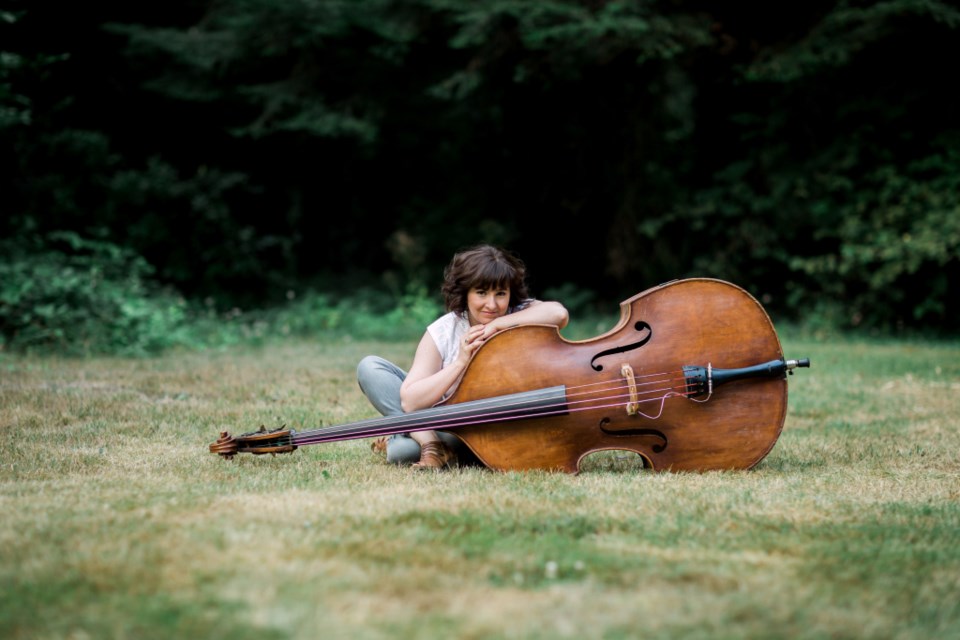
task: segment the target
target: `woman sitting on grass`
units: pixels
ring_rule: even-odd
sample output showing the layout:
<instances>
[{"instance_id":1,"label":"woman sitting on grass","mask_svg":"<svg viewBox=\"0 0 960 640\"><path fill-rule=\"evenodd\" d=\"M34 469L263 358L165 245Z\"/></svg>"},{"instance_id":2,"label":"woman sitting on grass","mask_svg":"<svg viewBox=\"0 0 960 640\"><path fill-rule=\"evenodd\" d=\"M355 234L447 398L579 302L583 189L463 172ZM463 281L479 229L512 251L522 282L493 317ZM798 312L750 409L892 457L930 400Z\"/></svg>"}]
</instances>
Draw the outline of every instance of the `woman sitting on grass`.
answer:
<instances>
[{"instance_id":1,"label":"woman sitting on grass","mask_svg":"<svg viewBox=\"0 0 960 640\"><path fill-rule=\"evenodd\" d=\"M442 287L447 313L428 326L419 344L409 373L378 356L367 356L358 365L358 381L362 391L381 415L396 415L431 407L448 397L455 389L473 354L483 343L499 331L519 325L544 324L565 328L569 315L561 303L535 300L529 297L525 266L520 259L495 246L480 245L456 254L445 269ZM469 451L457 437L441 431L418 431L379 439L373 443L374 450L385 451L387 460L396 464L411 464L418 469L441 469L456 463L459 457L472 457Z\"/></svg>"}]
</instances>

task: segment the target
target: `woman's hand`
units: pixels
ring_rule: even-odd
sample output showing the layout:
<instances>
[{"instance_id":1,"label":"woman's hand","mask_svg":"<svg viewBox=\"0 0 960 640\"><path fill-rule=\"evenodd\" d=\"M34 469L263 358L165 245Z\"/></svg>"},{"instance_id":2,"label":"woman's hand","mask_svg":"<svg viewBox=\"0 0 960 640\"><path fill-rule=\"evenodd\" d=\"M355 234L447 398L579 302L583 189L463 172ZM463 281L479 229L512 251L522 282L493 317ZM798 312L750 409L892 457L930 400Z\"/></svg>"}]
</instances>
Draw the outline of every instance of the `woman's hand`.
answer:
<instances>
[{"instance_id":1,"label":"woman's hand","mask_svg":"<svg viewBox=\"0 0 960 640\"><path fill-rule=\"evenodd\" d=\"M491 323L486 325L482 324L471 326L467 331L461 341L459 351L458 360L465 366L472 356L488 338L497 332L497 329L490 326Z\"/></svg>"}]
</instances>

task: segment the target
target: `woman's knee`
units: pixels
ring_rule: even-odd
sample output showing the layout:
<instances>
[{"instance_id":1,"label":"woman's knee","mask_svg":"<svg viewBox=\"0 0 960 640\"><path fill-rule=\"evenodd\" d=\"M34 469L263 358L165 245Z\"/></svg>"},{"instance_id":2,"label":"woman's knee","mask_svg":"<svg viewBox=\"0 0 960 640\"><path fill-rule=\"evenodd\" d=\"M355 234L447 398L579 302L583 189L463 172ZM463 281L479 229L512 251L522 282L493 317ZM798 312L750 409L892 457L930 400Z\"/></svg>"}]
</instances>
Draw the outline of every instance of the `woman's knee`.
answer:
<instances>
[{"instance_id":1,"label":"woman's knee","mask_svg":"<svg viewBox=\"0 0 960 640\"><path fill-rule=\"evenodd\" d=\"M357 374L358 380L360 380L367 376L376 366L378 358L377 356L368 355L361 359L357 366Z\"/></svg>"},{"instance_id":2,"label":"woman's knee","mask_svg":"<svg viewBox=\"0 0 960 640\"><path fill-rule=\"evenodd\" d=\"M377 356L370 355L365 357L358 363L357 370L357 380L362 390L366 383L383 375L389 369L385 365L387 361Z\"/></svg>"}]
</instances>

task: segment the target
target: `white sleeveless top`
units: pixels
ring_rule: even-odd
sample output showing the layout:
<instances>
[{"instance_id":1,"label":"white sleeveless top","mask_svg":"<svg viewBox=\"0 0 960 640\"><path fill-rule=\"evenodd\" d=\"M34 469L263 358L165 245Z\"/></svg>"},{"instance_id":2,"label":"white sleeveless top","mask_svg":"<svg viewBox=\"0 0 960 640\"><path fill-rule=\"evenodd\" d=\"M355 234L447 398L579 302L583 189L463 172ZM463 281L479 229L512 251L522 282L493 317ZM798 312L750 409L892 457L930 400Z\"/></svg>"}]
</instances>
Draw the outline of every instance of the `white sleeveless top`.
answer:
<instances>
[{"instance_id":1,"label":"white sleeveless top","mask_svg":"<svg viewBox=\"0 0 960 640\"><path fill-rule=\"evenodd\" d=\"M427 327L427 331L433 340L442 358L442 368L447 367L458 357L461 340L469 328L469 322L463 313L449 312L432 323Z\"/></svg>"}]
</instances>

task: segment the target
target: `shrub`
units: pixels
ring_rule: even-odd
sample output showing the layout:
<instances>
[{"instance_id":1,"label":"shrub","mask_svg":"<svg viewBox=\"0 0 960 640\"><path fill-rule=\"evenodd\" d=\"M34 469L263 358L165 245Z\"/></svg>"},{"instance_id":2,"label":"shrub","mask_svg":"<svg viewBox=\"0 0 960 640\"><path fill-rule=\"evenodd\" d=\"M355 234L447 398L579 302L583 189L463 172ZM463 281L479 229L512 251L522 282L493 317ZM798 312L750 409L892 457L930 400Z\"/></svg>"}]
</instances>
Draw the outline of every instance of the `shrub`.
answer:
<instances>
[{"instance_id":1,"label":"shrub","mask_svg":"<svg viewBox=\"0 0 960 640\"><path fill-rule=\"evenodd\" d=\"M138 355L156 352L185 341L186 303L179 297L161 290L150 282L152 268L140 257L111 243L83 238L72 232L54 233L30 247L8 245L2 248L6 257L0 264L0 339L2 346L20 351L54 351L65 354L112 353L124 355Z\"/></svg>"}]
</instances>

